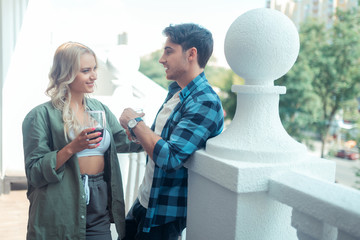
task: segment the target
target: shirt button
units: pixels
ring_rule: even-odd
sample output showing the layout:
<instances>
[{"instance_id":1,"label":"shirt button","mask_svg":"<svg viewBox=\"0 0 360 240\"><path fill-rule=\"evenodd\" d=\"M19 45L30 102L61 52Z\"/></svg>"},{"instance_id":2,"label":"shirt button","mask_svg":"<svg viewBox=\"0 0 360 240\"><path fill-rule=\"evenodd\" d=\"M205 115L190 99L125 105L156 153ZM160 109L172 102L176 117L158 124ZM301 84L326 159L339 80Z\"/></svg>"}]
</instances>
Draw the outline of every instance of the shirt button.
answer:
<instances>
[{"instance_id":1,"label":"shirt button","mask_svg":"<svg viewBox=\"0 0 360 240\"><path fill-rule=\"evenodd\" d=\"M84 219L85 218L83 214L81 217L81 219Z\"/></svg>"},{"instance_id":2,"label":"shirt button","mask_svg":"<svg viewBox=\"0 0 360 240\"><path fill-rule=\"evenodd\" d=\"M85 197L85 195L82 195L83 200Z\"/></svg>"}]
</instances>

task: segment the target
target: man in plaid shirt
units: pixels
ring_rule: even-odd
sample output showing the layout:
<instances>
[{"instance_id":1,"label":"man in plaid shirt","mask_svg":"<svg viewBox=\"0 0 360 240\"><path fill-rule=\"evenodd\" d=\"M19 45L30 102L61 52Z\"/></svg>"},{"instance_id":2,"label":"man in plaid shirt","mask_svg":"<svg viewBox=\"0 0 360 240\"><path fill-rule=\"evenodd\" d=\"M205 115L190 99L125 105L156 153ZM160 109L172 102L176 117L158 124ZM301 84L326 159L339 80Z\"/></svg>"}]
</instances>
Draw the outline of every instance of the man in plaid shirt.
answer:
<instances>
[{"instance_id":1,"label":"man in plaid shirt","mask_svg":"<svg viewBox=\"0 0 360 240\"><path fill-rule=\"evenodd\" d=\"M164 66L166 73L166 79L175 81L169 86L168 95L158 113L151 129L146 126L139 115L129 108L124 110L120 119L121 124L124 128L129 130L129 135L135 136L148 155L144 179L139 189L139 194L128 214L126 220L126 239L136 239L177 240L186 226L188 170L183 165L195 151L205 147L206 140L221 133L224 120L220 99L209 84L204 73L204 69L213 51L213 43L212 34L207 30L195 24L182 24L178 25L171 25L163 30L167 38L162 56L159 61Z\"/></svg>"}]
</instances>

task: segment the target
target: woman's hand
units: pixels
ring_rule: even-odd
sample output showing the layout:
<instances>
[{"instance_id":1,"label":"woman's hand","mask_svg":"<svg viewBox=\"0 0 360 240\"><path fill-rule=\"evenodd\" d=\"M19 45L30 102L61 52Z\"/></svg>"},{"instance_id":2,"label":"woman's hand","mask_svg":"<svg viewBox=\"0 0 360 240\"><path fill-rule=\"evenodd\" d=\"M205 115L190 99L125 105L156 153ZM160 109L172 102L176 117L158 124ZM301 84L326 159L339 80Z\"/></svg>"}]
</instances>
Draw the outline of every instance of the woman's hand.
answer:
<instances>
[{"instance_id":1,"label":"woman's hand","mask_svg":"<svg viewBox=\"0 0 360 240\"><path fill-rule=\"evenodd\" d=\"M71 143L69 143L71 151L74 154L79 152L85 149L92 149L97 147L101 144L99 143L102 139L102 137L98 137L102 134L99 132L92 132L96 129L94 128L87 128L82 131Z\"/></svg>"},{"instance_id":2,"label":"woman's hand","mask_svg":"<svg viewBox=\"0 0 360 240\"><path fill-rule=\"evenodd\" d=\"M85 149L92 149L97 147L101 144L98 143L102 140L102 137L98 137L102 134L99 132L90 133L96 129L94 128L87 128L82 131L77 137L63 148L57 153L56 170L60 168L64 163L70 159L70 157L79 152Z\"/></svg>"}]
</instances>

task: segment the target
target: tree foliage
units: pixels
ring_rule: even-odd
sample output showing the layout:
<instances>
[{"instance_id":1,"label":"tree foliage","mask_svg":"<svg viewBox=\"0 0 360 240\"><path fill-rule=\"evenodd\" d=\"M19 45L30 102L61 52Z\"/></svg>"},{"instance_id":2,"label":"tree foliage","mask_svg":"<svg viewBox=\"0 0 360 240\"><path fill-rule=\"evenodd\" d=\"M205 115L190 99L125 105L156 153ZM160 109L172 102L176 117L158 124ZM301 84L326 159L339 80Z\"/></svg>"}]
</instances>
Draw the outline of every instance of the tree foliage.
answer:
<instances>
[{"instance_id":1,"label":"tree foliage","mask_svg":"<svg viewBox=\"0 0 360 240\"><path fill-rule=\"evenodd\" d=\"M159 62L160 57L162 56L163 51L164 50L160 49L150 54L140 58L140 66L139 71L141 72L148 77L161 86L166 89L171 82L166 79L166 76L164 68Z\"/></svg>"},{"instance_id":2,"label":"tree foliage","mask_svg":"<svg viewBox=\"0 0 360 240\"><path fill-rule=\"evenodd\" d=\"M276 82L280 85L286 85L288 93L281 97L280 106L280 113L285 126L289 133L300 140L304 139L302 133L308 129L314 129L319 136L322 143L322 148L321 155L323 158L325 144L331 124L339 110L345 108L349 101L355 101L359 95L360 83L360 43L359 39L360 33L359 28L360 22L357 16L357 10L353 9L345 12L338 10L333 24L329 29L324 23L313 20L309 20L302 25L300 31L300 41L301 47L299 56L293 68L283 77Z\"/></svg>"}]
</instances>

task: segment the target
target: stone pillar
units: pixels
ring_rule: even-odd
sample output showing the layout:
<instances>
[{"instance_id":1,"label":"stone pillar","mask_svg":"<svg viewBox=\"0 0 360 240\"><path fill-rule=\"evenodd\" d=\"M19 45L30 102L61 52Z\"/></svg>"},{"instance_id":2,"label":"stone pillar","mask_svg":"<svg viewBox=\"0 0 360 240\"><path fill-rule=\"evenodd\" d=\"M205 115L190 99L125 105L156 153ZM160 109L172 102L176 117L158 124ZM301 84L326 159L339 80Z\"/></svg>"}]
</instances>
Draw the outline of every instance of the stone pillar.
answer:
<instances>
[{"instance_id":1,"label":"stone pillar","mask_svg":"<svg viewBox=\"0 0 360 240\"><path fill-rule=\"evenodd\" d=\"M273 199L267 194L269 179L274 176L291 171L299 171L329 181L334 181L335 173L335 165L326 160L312 157L308 154L305 146L296 141L287 134L282 125L278 114L279 94L285 94L286 88L282 86L274 86L273 82L288 72L296 60L299 50L299 36L295 26L288 17L275 10L261 8L246 12L235 20L228 30L225 41L225 56L230 66L234 72L245 79L245 85L233 85L232 90L237 93L237 106L236 113L232 122L223 133L216 137L208 140L205 150L197 151L189 161L187 165L189 172L188 210L187 231L186 235L188 240L219 240L247 239L256 240L286 240L297 239L295 229L291 227L291 208Z\"/></svg>"}]
</instances>

